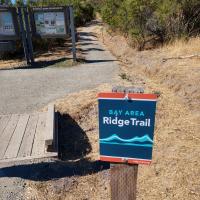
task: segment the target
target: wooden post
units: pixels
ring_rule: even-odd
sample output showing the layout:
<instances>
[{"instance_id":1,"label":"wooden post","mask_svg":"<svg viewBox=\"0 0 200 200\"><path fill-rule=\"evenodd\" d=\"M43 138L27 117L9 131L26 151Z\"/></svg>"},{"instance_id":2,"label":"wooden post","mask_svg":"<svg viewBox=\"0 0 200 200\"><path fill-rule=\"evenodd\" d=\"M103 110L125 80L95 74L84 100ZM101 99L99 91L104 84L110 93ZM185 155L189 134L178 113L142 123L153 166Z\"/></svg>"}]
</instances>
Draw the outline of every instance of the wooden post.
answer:
<instances>
[{"instance_id":1,"label":"wooden post","mask_svg":"<svg viewBox=\"0 0 200 200\"><path fill-rule=\"evenodd\" d=\"M138 169L138 165L119 164L112 164L111 167L111 199L114 200L136 200L136 191L137 179Z\"/></svg>"},{"instance_id":2,"label":"wooden post","mask_svg":"<svg viewBox=\"0 0 200 200\"><path fill-rule=\"evenodd\" d=\"M111 164L111 199L114 200L136 200L136 192L137 180L138 168L138 164L130 165L127 163L123 163L125 164ZM133 93L144 93L144 89L142 88L127 87L115 86L117 87L113 87L112 92L116 92Z\"/></svg>"}]
</instances>

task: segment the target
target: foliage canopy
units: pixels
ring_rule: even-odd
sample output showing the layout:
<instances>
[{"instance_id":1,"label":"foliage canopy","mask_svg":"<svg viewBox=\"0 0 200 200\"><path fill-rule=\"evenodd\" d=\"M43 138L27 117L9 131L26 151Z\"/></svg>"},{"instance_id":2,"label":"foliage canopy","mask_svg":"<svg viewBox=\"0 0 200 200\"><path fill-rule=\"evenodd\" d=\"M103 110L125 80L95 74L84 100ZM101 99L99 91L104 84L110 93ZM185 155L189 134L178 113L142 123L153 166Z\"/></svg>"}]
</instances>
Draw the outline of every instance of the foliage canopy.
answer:
<instances>
[{"instance_id":1,"label":"foliage canopy","mask_svg":"<svg viewBox=\"0 0 200 200\"><path fill-rule=\"evenodd\" d=\"M146 44L150 42L155 43L169 41L181 37L188 37L193 36L199 34L200 28L200 0L100 0L98 6L99 12L100 12L104 21L110 25L111 29L118 30L122 32L126 35L134 39L139 46L140 49L143 49Z\"/></svg>"}]
</instances>

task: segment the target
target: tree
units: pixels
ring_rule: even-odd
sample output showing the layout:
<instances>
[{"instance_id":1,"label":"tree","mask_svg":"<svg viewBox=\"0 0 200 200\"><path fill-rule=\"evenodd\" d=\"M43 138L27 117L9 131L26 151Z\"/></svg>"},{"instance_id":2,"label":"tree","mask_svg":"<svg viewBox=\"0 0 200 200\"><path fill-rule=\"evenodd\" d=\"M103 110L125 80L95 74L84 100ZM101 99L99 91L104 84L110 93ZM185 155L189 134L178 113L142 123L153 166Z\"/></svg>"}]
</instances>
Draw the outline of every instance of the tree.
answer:
<instances>
[{"instance_id":1,"label":"tree","mask_svg":"<svg viewBox=\"0 0 200 200\"><path fill-rule=\"evenodd\" d=\"M145 46L143 44L152 40L152 42L163 42L172 40L176 38L185 37L189 37L200 33L200 0L106 0L101 0L101 8L101 12L102 18L105 22L109 24L111 29L120 31L130 37L137 42L141 46Z\"/></svg>"},{"instance_id":2,"label":"tree","mask_svg":"<svg viewBox=\"0 0 200 200\"><path fill-rule=\"evenodd\" d=\"M0 3L0 5L12 5L12 4L11 0L1 0Z\"/></svg>"}]
</instances>

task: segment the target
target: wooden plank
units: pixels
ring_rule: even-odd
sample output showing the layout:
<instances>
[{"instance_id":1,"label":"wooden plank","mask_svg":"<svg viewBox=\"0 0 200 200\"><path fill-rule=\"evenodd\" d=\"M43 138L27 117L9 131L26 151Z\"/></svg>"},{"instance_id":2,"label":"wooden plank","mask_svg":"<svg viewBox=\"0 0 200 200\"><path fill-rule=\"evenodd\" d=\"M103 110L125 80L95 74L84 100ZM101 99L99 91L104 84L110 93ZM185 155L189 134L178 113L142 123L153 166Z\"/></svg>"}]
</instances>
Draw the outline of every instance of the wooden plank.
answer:
<instances>
[{"instance_id":1,"label":"wooden plank","mask_svg":"<svg viewBox=\"0 0 200 200\"><path fill-rule=\"evenodd\" d=\"M7 115L3 116L0 116L0 137L8 123L9 119L10 121L11 115Z\"/></svg>"},{"instance_id":2,"label":"wooden plank","mask_svg":"<svg viewBox=\"0 0 200 200\"><path fill-rule=\"evenodd\" d=\"M36 130L33 146L32 153L31 155L33 156L42 155L45 153L45 135L46 121L46 117L47 113L43 113L39 114L39 117Z\"/></svg>"},{"instance_id":3,"label":"wooden plank","mask_svg":"<svg viewBox=\"0 0 200 200\"><path fill-rule=\"evenodd\" d=\"M0 137L0 159L2 159L5 153L8 146L10 140L12 136L17 125L17 123L19 119L19 115L12 115L6 127Z\"/></svg>"},{"instance_id":4,"label":"wooden plank","mask_svg":"<svg viewBox=\"0 0 200 200\"><path fill-rule=\"evenodd\" d=\"M31 154L34 138L37 125L38 119L38 114L32 114L34 115L30 115L30 116L25 133L24 132L24 136L19 150L17 157L21 157L30 156Z\"/></svg>"},{"instance_id":5,"label":"wooden plank","mask_svg":"<svg viewBox=\"0 0 200 200\"><path fill-rule=\"evenodd\" d=\"M13 158L17 157L18 152L21 144L21 142L23 138L26 128L28 122L29 116L30 115L26 114L24 115L20 115L20 117L16 128L11 139L8 147L4 156L4 159Z\"/></svg>"},{"instance_id":6,"label":"wooden plank","mask_svg":"<svg viewBox=\"0 0 200 200\"><path fill-rule=\"evenodd\" d=\"M111 199L114 200L136 200L136 191L137 179L138 169L138 165L117 164L112 164L111 171Z\"/></svg>"},{"instance_id":7,"label":"wooden plank","mask_svg":"<svg viewBox=\"0 0 200 200\"><path fill-rule=\"evenodd\" d=\"M53 104L51 104L48 106L48 110L46 122L46 127L45 142L46 147L54 145L53 144L54 135L55 129L55 109Z\"/></svg>"}]
</instances>

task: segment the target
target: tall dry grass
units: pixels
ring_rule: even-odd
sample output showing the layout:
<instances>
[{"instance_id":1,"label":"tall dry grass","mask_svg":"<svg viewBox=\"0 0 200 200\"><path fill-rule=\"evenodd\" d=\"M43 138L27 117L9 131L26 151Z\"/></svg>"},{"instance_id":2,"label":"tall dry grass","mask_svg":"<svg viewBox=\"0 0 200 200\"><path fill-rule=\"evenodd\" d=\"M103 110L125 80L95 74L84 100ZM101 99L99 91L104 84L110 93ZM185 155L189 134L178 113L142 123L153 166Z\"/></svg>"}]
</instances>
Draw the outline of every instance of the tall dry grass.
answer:
<instances>
[{"instance_id":1,"label":"tall dry grass","mask_svg":"<svg viewBox=\"0 0 200 200\"><path fill-rule=\"evenodd\" d=\"M173 42L169 44L163 46L162 48L167 50L169 54L170 55L174 57L176 56L185 55L192 55L199 54L200 56L200 37L194 37L196 38L191 38L188 40L180 39Z\"/></svg>"}]
</instances>

